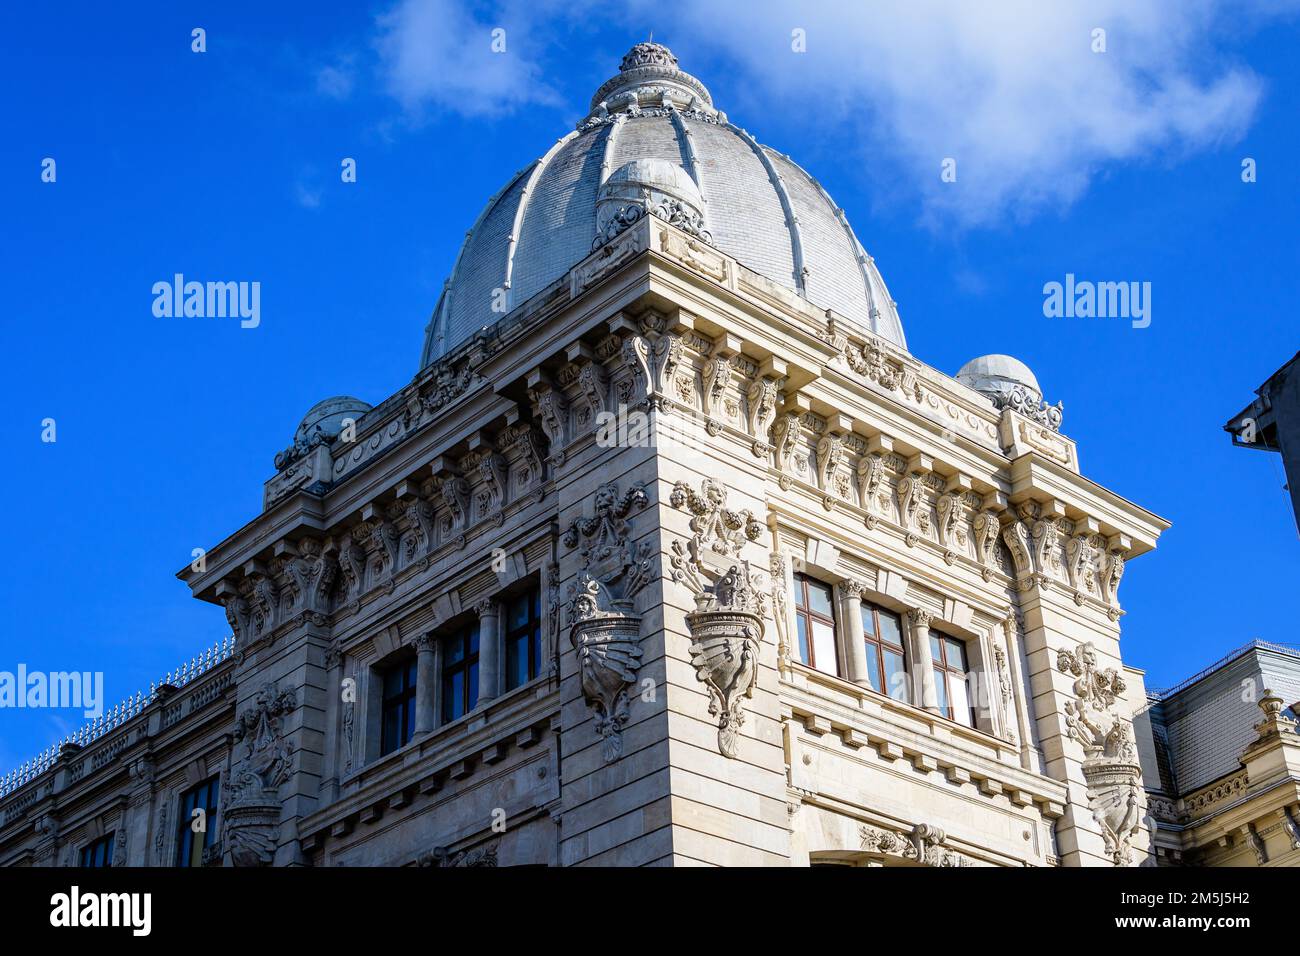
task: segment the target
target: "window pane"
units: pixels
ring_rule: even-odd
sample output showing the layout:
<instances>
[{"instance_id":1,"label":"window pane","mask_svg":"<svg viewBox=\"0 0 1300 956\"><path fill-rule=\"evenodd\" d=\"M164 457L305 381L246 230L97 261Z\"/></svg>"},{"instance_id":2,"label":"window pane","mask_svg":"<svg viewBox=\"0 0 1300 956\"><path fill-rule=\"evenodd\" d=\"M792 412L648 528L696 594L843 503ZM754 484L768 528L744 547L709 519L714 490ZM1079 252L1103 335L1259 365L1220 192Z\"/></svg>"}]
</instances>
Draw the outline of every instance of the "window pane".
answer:
<instances>
[{"instance_id":1,"label":"window pane","mask_svg":"<svg viewBox=\"0 0 1300 956\"><path fill-rule=\"evenodd\" d=\"M882 641L899 648L903 647L900 622L898 616L885 610L879 610L877 614L879 621L879 636Z\"/></svg>"},{"instance_id":2,"label":"window pane","mask_svg":"<svg viewBox=\"0 0 1300 956\"><path fill-rule=\"evenodd\" d=\"M528 634L508 641L506 650L507 658L506 664L507 686L512 689L526 683L528 679Z\"/></svg>"},{"instance_id":3,"label":"window pane","mask_svg":"<svg viewBox=\"0 0 1300 956\"><path fill-rule=\"evenodd\" d=\"M445 642L444 653L444 665L452 665L458 663L464 658L465 652L465 643L462 635L459 634Z\"/></svg>"},{"instance_id":4,"label":"window pane","mask_svg":"<svg viewBox=\"0 0 1300 956\"><path fill-rule=\"evenodd\" d=\"M515 597L510 601L507 618L507 629L512 630L525 626L529 620L530 594L526 594Z\"/></svg>"},{"instance_id":5,"label":"window pane","mask_svg":"<svg viewBox=\"0 0 1300 956\"><path fill-rule=\"evenodd\" d=\"M464 671L457 671L449 676L446 689L445 700L447 705L446 714L448 720L454 720L463 715Z\"/></svg>"},{"instance_id":6,"label":"window pane","mask_svg":"<svg viewBox=\"0 0 1300 956\"><path fill-rule=\"evenodd\" d=\"M941 669L936 667L934 670L934 679L936 690L936 705L942 713L947 713L948 705L948 696L946 684L946 675Z\"/></svg>"},{"instance_id":7,"label":"window pane","mask_svg":"<svg viewBox=\"0 0 1300 956\"><path fill-rule=\"evenodd\" d=\"M532 630L530 634L529 641L531 652L531 656L528 675L529 679L539 676L541 665L541 631L539 622Z\"/></svg>"},{"instance_id":8,"label":"window pane","mask_svg":"<svg viewBox=\"0 0 1300 956\"><path fill-rule=\"evenodd\" d=\"M477 703L478 695L479 671L477 661L468 668L466 679L467 697L466 712L473 710Z\"/></svg>"},{"instance_id":9,"label":"window pane","mask_svg":"<svg viewBox=\"0 0 1300 956\"><path fill-rule=\"evenodd\" d=\"M882 682L882 676L880 666L879 651L876 645L867 642L867 659L868 675L870 686L873 690L883 693L885 686Z\"/></svg>"},{"instance_id":10,"label":"window pane","mask_svg":"<svg viewBox=\"0 0 1300 956\"><path fill-rule=\"evenodd\" d=\"M966 659L965 642L951 637L945 637L947 660L948 667L957 669L965 673L968 669Z\"/></svg>"},{"instance_id":11,"label":"window pane","mask_svg":"<svg viewBox=\"0 0 1300 956\"><path fill-rule=\"evenodd\" d=\"M902 654L885 648L883 652L885 670L886 692L893 699L906 702L910 701L909 687Z\"/></svg>"},{"instance_id":12,"label":"window pane","mask_svg":"<svg viewBox=\"0 0 1300 956\"><path fill-rule=\"evenodd\" d=\"M797 608L807 608L805 601L805 590L803 584L807 579L805 575L797 573L792 577L794 578L795 604Z\"/></svg>"},{"instance_id":13,"label":"window pane","mask_svg":"<svg viewBox=\"0 0 1300 956\"><path fill-rule=\"evenodd\" d=\"M469 630L469 652L471 655L479 653L479 623L474 623Z\"/></svg>"},{"instance_id":14,"label":"window pane","mask_svg":"<svg viewBox=\"0 0 1300 956\"><path fill-rule=\"evenodd\" d=\"M866 603L862 603L861 608L862 625L865 634L876 636L876 631L874 620L875 616L873 607Z\"/></svg>"},{"instance_id":15,"label":"window pane","mask_svg":"<svg viewBox=\"0 0 1300 956\"><path fill-rule=\"evenodd\" d=\"M402 687L403 675L400 668L392 668L384 674L383 683L383 694L384 698L393 698L400 694Z\"/></svg>"},{"instance_id":16,"label":"window pane","mask_svg":"<svg viewBox=\"0 0 1300 956\"><path fill-rule=\"evenodd\" d=\"M812 633L814 645L814 657L815 665L818 669L831 674L837 674L836 652L834 630L830 625L813 620L812 627Z\"/></svg>"},{"instance_id":17,"label":"window pane","mask_svg":"<svg viewBox=\"0 0 1300 956\"><path fill-rule=\"evenodd\" d=\"M952 720L970 726L972 717L966 682L962 676L955 674L949 674L949 687L952 700Z\"/></svg>"},{"instance_id":18,"label":"window pane","mask_svg":"<svg viewBox=\"0 0 1300 956\"><path fill-rule=\"evenodd\" d=\"M932 659L936 662L942 662L942 649L940 637L936 632L932 631L929 634L929 640Z\"/></svg>"},{"instance_id":19,"label":"window pane","mask_svg":"<svg viewBox=\"0 0 1300 956\"><path fill-rule=\"evenodd\" d=\"M800 614L796 616L798 636L798 651L800 662L806 665L810 662L809 651L809 645L807 633L807 620L804 615Z\"/></svg>"},{"instance_id":20,"label":"window pane","mask_svg":"<svg viewBox=\"0 0 1300 956\"><path fill-rule=\"evenodd\" d=\"M829 617L833 617L831 608L832 600L832 589L828 586L810 579L808 585L810 608L813 612Z\"/></svg>"}]
</instances>

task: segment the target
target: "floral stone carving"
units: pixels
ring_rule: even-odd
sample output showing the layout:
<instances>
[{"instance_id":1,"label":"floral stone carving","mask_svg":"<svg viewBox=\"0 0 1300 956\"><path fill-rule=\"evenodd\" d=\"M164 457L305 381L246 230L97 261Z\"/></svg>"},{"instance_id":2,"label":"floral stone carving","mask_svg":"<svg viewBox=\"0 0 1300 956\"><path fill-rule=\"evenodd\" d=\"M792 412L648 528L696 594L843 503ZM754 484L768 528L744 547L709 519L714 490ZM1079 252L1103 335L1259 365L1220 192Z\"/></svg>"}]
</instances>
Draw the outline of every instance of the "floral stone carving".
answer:
<instances>
[{"instance_id":1,"label":"floral stone carving","mask_svg":"<svg viewBox=\"0 0 1300 956\"><path fill-rule=\"evenodd\" d=\"M1132 842L1140 827L1142 816L1140 805L1141 771L1137 760L1131 725L1115 711L1116 701L1126 688L1124 680L1114 668L1098 668L1094 645L1084 642L1075 653L1061 648L1058 654L1057 669L1076 678L1072 688L1077 701L1065 703L1064 711L1068 734L1082 746L1085 756L1082 767L1093 817L1101 830L1107 854L1117 866L1130 865L1132 857Z\"/></svg>"},{"instance_id":2,"label":"floral stone carving","mask_svg":"<svg viewBox=\"0 0 1300 956\"><path fill-rule=\"evenodd\" d=\"M631 531L630 512L648 501L643 485L634 485L620 496L616 483L606 483L596 490L594 516L573 521L563 538L566 547L579 549L580 568L567 606L571 643L575 651L584 698L595 713L595 729L602 739L602 756L608 764L623 755L623 729L629 720L630 694L642 654L640 643L641 617L634 612L634 598L655 576L650 542L635 549L630 543Z\"/></svg>"},{"instance_id":3,"label":"floral stone carving","mask_svg":"<svg viewBox=\"0 0 1300 956\"><path fill-rule=\"evenodd\" d=\"M707 478L699 495L680 481L673 489L671 504L690 511L692 536L685 548L678 542L673 542L673 578L694 592L696 610L685 617L691 635L690 662L710 695L709 714L717 719L719 751L731 759L737 755L740 729L744 722L744 702L751 698L758 679L760 651L768 596L763 575L752 570L749 562L738 557L745 540L756 540L763 528L748 510L733 511L726 508L726 488Z\"/></svg>"},{"instance_id":4,"label":"floral stone carving","mask_svg":"<svg viewBox=\"0 0 1300 956\"><path fill-rule=\"evenodd\" d=\"M267 684L257 695L253 705L238 718L234 732L238 758L231 771L223 813L224 835L234 866L263 866L272 862L279 837L278 829L281 807L278 788L290 775L291 757L283 737L282 718L297 707L295 694L290 690L277 695L274 684Z\"/></svg>"}]
</instances>

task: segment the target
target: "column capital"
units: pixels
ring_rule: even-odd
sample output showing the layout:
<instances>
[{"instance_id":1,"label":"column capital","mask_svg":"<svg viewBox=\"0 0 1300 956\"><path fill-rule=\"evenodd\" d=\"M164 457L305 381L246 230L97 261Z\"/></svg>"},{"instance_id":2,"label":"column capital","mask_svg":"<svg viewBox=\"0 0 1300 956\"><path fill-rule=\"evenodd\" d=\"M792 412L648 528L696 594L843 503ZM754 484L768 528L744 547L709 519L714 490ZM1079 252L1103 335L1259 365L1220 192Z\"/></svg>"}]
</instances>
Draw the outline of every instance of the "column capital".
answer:
<instances>
[{"instance_id":1,"label":"column capital","mask_svg":"<svg viewBox=\"0 0 1300 956\"><path fill-rule=\"evenodd\" d=\"M431 653L434 649L436 642L436 638L434 634L430 632L426 632L416 637L412 642L417 653Z\"/></svg>"},{"instance_id":2,"label":"column capital","mask_svg":"<svg viewBox=\"0 0 1300 956\"><path fill-rule=\"evenodd\" d=\"M864 582L851 578L847 578L839 583L840 590L848 599L860 600L866 587Z\"/></svg>"},{"instance_id":3,"label":"column capital","mask_svg":"<svg viewBox=\"0 0 1300 956\"><path fill-rule=\"evenodd\" d=\"M480 618L489 617L495 617L498 612L498 603L495 596L481 599L475 603L474 610Z\"/></svg>"},{"instance_id":4,"label":"column capital","mask_svg":"<svg viewBox=\"0 0 1300 956\"><path fill-rule=\"evenodd\" d=\"M933 613L922 608L912 608L907 611L910 624L913 628L918 628L923 630L927 630L931 627L934 617Z\"/></svg>"}]
</instances>

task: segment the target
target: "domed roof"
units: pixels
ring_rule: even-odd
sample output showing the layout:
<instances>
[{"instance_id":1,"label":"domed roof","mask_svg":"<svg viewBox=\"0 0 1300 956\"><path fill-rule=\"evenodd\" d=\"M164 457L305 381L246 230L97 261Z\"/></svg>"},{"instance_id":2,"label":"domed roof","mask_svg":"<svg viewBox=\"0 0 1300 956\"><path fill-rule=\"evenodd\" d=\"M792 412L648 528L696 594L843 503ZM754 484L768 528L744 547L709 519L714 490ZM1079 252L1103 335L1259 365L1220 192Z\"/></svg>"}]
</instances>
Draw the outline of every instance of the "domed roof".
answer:
<instances>
[{"instance_id":1,"label":"domed roof","mask_svg":"<svg viewBox=\"0 0 1300 956\"><path fill-rule=\"evenodd\" d=\"M980 392L995 391L998 386L1005 384L1019 384L1028 387L1040 400L1043 394L1035 375L1025 364L1014 357L1002 354L992 354L975 358L966 363L957 373L955 377L958 381Z\"/></svg>"},{"instance_id":2,"label":"domed roof","mask_svg":"<svg viewBox=\"0 0 1300 956\"><path fill-rule=\"evenodd\" d=\"M789 157L763 146L714 107L710 93L698 79L678 69L676 57L660 43L637 43L623 59L619 74L602 85L593 96L590 115L534 162L517 173L488 203L465 239L427 330L423 364L433 361L546 287L644 213L654 214L705 240L749 268L793 290L817 307L832 309L850 323L906 347L899 316L877 269L855 236L845 216L820 185Z\"/></svg>"}]
</instances>

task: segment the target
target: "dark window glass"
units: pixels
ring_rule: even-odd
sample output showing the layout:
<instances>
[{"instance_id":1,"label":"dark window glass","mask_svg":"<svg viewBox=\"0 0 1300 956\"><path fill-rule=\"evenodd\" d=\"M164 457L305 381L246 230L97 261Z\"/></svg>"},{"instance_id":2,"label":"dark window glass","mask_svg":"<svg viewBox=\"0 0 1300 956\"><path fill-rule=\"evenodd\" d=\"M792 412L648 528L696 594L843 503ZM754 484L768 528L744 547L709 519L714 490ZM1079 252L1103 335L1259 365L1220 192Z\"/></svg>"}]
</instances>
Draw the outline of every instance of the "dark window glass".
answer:
<instances>
[{"instance_id":1,"label":"dark window glass","mask_svg":"<svg viewBox=\"0 0 1300 956\"><path fill-rule=\"evenodd\" d=\"M965 642L932 630L929 637L936 689L937 705L944 716L959 723L973 727L977 726L977 717L968 686L968 662Z\"/></svg>"},{"instance_id":2,"label":"dark window glass","mask_svg":"<svg viewBox=\"0 0 1300 956\"><path fill-rule=\"evenodd\" d=\"M390 753L409 743L414 730L417 683L417 661L413 659L399 663L384 672L381 723L381 756Z\"/></svg>"},{"instance_id":3,"label":"dark window glass","mask_svg":"<svg viewBox=\"0 0 1300 956\"><path fill-rule=\"evenodd\" d=\"M838 674L834 615L832 609L832 588L803 574L794 574L796 616L800 658L802 663L831 674Z\"/></svg>"},{"instance_id":4,"label":"dark window glass","mask_svg":"<svg viewBox=\"0 0 1300 956\"><path fill-rule=\"evenodd\" d=\"M861 607L861 614L869 677L872 689L906 703L910 698L906 670L906 655L902 637L901 623L898 615L863 600Z\"/></svg>"},{"instance_id":5,"label":"dark window glass","mask_svg":"<svg viewBox=\"0 0 1300 956\"><path fill-rule=\"evenodd\" d=\"M507 687L513 689L537 677L540 673L541 659L541 625L539 591L535 588L525 593L514 597L507 602L505 646Z\"/></svg>"},{"instance_id":6,"label":"dark window glass","mask_svg":"<svg viewBox=\"0 0 1300 956\"><path fill-rule=\"evenodd\" d=\"M442 722L447 723L456 720L473 710L477 703L478 693L479 625L477 621L444 638L443 647L442 686Z\"/></svg>"},{"instance_id":7,"label":"dark window glass","mask_svg":"<svg viewBox=\"0 0 1300 956\"><path fill-rule=\"evenodd\" d=\"M114 833L110 832L82 848L80 856L80 867L89 868L112 867L113 863L113 845Z\"/></svg>"},{"instance_id":8,"label":"dark window glass","mask_svg":"<svg viewBox=\"0 0 1300 956\"><path fill-rule=\"evenodd\" d=\"M179 818L177 822L178 830L177 865L183 867L201 867L204 851L216 842L218 834L218 778L214 776L181 794Z\"/></svg>"}]
</instances>

